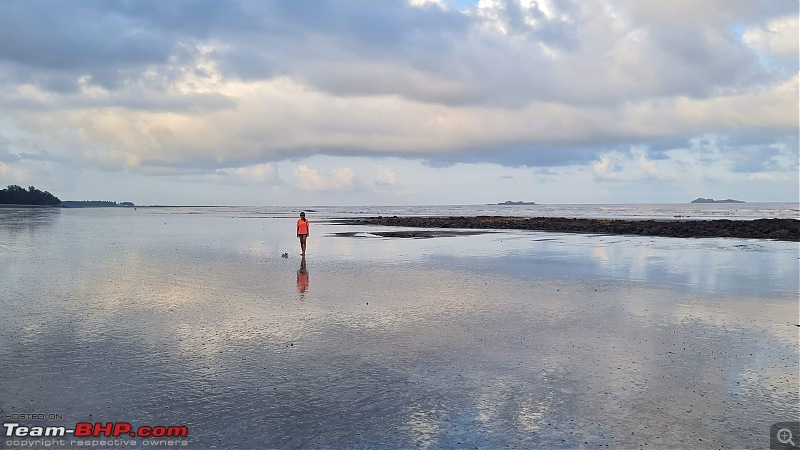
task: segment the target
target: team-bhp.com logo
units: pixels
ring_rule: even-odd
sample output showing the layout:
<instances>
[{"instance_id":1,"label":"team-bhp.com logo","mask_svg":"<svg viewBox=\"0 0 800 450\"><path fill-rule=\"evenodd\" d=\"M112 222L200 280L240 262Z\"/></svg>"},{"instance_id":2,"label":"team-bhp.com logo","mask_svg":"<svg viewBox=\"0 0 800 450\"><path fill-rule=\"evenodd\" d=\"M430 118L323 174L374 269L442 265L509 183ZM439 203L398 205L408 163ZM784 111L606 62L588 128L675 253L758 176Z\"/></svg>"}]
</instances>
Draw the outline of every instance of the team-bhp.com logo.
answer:
<instances>
[{"instance_id":1,"label":"team-bhp.com logo","mask_svg":"<svg viewBox=\"0 0 800 450\"><path fill-rule=\"evenodd\" d=\"M175 438L188 436L188 426L141 426L134 428L129 422L108 422L104 424L100 423L78 422L74 428L69 429L64 426L23 426L18 423L3 423L6 437L28 438L47 437L65 437L69 435L76 437L125 437L158 438L162 437Z\"/></svg>"}]
</instances>

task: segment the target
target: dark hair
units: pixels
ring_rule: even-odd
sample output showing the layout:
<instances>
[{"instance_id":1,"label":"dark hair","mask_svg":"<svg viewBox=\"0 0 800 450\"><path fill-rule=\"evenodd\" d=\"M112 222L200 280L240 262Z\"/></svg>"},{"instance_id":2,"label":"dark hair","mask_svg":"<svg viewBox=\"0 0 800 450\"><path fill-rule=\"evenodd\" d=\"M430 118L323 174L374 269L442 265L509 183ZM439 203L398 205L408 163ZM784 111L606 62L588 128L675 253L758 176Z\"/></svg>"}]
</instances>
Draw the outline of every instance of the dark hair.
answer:
<instances>
[{"instance_id":1,"label":"dark hair","mask_svg":"<svg viewBox=\"0 0 800 450\"><path fill-rule=\"evenodd\" d=\"M300 214L301 216L305 216L305 212L301 212Z\"/></svg>"}]
</instances>

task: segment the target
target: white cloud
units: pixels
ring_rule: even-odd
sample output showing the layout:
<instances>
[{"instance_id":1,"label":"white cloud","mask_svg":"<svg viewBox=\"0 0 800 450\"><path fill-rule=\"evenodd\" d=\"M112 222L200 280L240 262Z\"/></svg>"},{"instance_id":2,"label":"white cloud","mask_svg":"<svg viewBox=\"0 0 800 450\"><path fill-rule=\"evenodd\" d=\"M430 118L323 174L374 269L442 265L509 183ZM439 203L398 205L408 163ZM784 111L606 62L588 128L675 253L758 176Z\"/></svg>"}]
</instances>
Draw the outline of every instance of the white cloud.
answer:
<instances>
[{"instance_id":1,"label":"white cloud","mask_svg":"<svg viewBox=\"0 0 800 450\"><path fill-rule=\"evenodd\" d=\"M755 49L776 56L797 58L799 49L798 36L800 34L799 19L797 14L769 21L765 24L761 24L746 31L743 36L744 41L749 45Z\"/></svg>"},{"instance_id":2,"label":"white cloud","mask_svg":"<svg viewBox=\"0 0 800 450\"><path fill-rule=\"evenodd\" d=\"M408 0L409 5L417 7L426 7L432 5L436 6L443 9L447 7L446 3L442 0Z\"/></svg>"},{"instance_id":3,"label":"white cloud","mask_svg":"<svg viewBox=\"0 0 800 450\"><path fill-rule=\"evenodd\" d=\"M612 152L604 155L598 160L591 164L592 172L596 181L636 182L651 181L670 181L673 177L667 177L662 174L657 163L647 158L647 149L642 147L633 147L630 152ZM681 164L678 160L667 159L659 163L670 168L675 164Z\"/></svg>"},{"instance_id":4,"label":"white cloud","mask_svg":"<svg viewBox=\"0 0 800 450\"><path fill-rule=\"evenodd\" d=\"M618 176L612 172L612 162L611 158L607 155L602 155L599 161L592 163L592 171L597 179L605 181L614 181L618 179Z\"/></svg>"},{"instance_id":5,"label":"white cloud","mask_svg":"<svg viewBox=\"0 0 800 450\"><path fill-rule=\"evenodd\" d=\"M662 179L657 169L655 161L649 161L643 153L638 156L637 162L639 166L647 177L655 179Z\"/></svg>"},{"instance_id":6,"label":"white cloud","mask_svg":"<svg viewBox=\"0 0 800 450\"><path fill-rule=\"evenodd\" d=\"M301 164L297 168L293 173L294 177L298 180L297 186L301 189L307 191L345 191L350 190L354 187L355 175L352 169L346 167L333 169L329 176L321 175L315 170Z\"/></svg>"},{"instance_id":7,"label":"white cloud","mask_svg":"<svg viewBox=\"0 0 800 450\"><path fill-rule=\"evenodd\" d=\"M236 179L240 179L249 183L266 184L273 184L279 181L277 170L273 165L264 163L244 167L216 169L216 173L230 176Z\"/></svg>"},{"instance_id":8,"label":"white cloud","mask_svg":"<svg viewBox=\"0 0 800 450\"><path fill-rule=\"evenodd\" d=\"M396 184L396 173L390 169L387 168L382 165L378 165L378 174L375 183L379 185L386 186L390 186Z\"/></svg>"},{"instance_id":9,"label":"white cloud","mask_svg":"<svg viewBox=\"0 0 800 450\"><path fill-rule=\"evenodd\" d=\"M30 178L30 174L26 171L17 167L7 164L0 162L0 177L11 182L11 184L20 183L25 184ZM0 189L5 188L3 185Z\"/></svg>"}]
</instances>

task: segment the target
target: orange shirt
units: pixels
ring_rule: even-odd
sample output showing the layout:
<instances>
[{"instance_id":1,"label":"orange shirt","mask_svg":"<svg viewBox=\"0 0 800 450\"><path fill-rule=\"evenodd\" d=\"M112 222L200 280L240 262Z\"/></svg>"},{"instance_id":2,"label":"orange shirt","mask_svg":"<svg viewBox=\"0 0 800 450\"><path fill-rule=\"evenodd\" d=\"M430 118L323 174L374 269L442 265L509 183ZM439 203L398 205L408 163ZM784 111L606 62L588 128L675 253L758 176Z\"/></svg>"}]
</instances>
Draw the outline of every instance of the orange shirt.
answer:
<instances>
[{"instance_id":1,"label":"orange shirt","mask_svg":"<svg viewBox=\"0 0 800 450\"><path fill-rule=\"evenodd\" d=\"M303 219L298 219L297 224L298 234L309 234L309 222L306 218L305 222Z\"/></svg>"}]
</instances>

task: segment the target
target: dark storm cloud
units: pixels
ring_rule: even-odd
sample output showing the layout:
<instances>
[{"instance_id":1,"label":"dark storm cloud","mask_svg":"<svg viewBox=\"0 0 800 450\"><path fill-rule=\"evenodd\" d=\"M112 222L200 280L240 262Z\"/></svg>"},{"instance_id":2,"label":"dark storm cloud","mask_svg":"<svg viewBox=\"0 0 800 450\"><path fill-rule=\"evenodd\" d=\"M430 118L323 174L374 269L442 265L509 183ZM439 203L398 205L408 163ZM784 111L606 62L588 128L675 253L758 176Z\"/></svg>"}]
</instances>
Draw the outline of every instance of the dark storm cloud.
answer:
<instances>
[{"instance_id":1,"label":"dark storm cloud","mask_svg":"<svg viewBox=\"0 0 800 450\"><path fill-rule=\"evenodd\" d=\"M223 40L230 30L240 34L255 29L254 23L237 2L224 0L214 1L183 0L174 2L149 0L103 2L28 0L10 0L0 3L0 62L19 80L27 79L48 90L59 92L75 91L79 77L89 76L92 84L115 90L127 81L137 82L147 68L164 66L169 63L178 64L190 59L192 46L220 32Z\"/></svg>"}]
</instances>

